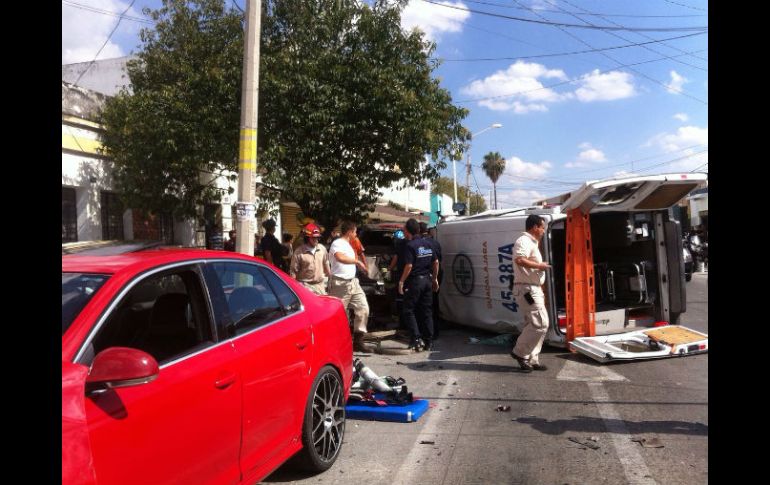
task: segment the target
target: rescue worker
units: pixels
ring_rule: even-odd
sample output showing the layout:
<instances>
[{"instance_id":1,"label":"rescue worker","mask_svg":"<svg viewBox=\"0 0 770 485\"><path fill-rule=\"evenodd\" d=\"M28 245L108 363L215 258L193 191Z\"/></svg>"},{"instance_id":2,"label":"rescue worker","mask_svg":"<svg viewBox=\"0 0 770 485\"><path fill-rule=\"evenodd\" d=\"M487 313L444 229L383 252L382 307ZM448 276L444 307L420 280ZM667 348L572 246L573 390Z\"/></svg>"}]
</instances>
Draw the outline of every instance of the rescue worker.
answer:
<instances>
[{"instance_id":1,"label":"rescue worker","mask_svg":"<svg viewBox=\"0 0 770 485\"><path fill-rule=\"evenodd\" d=\"M368 302L356 276L356 268L359 267L366 272L366 265L358 259L350 242L356 234L356 224L350 221L344 221L341 225L341 236L332 243L329 250L331 265L331 274L329 282L329 294L340 298L343 302L347 313L351 308L354 312L353 333L353 343L354 351L363 352L371 352L374 348L364 343L364 337L367 332L367 325L369 313Z\"/></svg>"},{"instance_id":2,"label":"rescue worker","mask_svg":"<svg viewBox=\"0 0 770 485\"><path fill-rule=\"evenodd\" d=\"M439 262L430 242L420 237L420 227L417 219L411 218L406 222L404 229L408 241L404 254L404 268L398 283L398 292L403 295L403 310L404 320L411 333L411 340L409 348L415 351L433 350L432 292L439 290L438 277Z\"/></svg>"},{"instance_id":3,"label":"rescue worker","mask_svg":"<svg viewBox=\"0 0 770 485\"><path fill-rule=\"evenodd\" d=\"M394 248L395 252L389 264L388 270L392 275L392 281L396 282L397 287L404 267L404 252L407 242L404 235L404 231L400 229L394 232ZM399 328L403 330L408 330L407 326L404 320L402 311L403 305L403 296L396 287L395 292L395 299L396 309L399 320Z\"/></svg>"},{"instance_id":4,"label":"rescue worker","mask_svg":"<svg viewBox=\"0 0 770 485\"><path fill-rule=\"evenodd\" d=\"M317 295L327 295L324 278L330 276L330 265L327 249L319 242L321 235L321 231L315 224L309 223L302 230L303 237L305 242L295 250L290 265L290 275L304 286Z\"/></svg>"},{"instance_id":5,"label":"rescue worker","mask_svg":"<svg viewBox=\"0 0 770 485\"><path fill-rule=\"evenodd\" d=\"M441 266L442 258L441 246L430 231L435 232L435 227L429 230L426 222L420 222L420 229L422 237L431 243L435 254L436 254L439 264L438 278L439 288L442 284L443 276L443 270ZM439 311L439 295L438 291L434 291L433 294L432 312L433 322L433 338L434 342L438 338L442 324L442 320Z\"/></svg>"},{"instance_id":6,"label":"rescue worker","mask_svg":"<svg viewBox=\"0 0 770 485\"><path fill-rule=\"evenodd\" d=\"M530 372L534 370L542 371L547 370L546 366L539 363L539 356L549 323L548 315L544 302L544 293L541 287L545 281L545 270L551 267L548 263L543 262L538 245L546 230L545 220L541 217L533 214L528 216L525 222L525 231L516 241L513 248L513 256L514 260L513 271L514 280L513 287L513 296L519 307L519 312L524 315L525 324L510 355L518 362L522 372Z\"/></svg>"}]
</instances>

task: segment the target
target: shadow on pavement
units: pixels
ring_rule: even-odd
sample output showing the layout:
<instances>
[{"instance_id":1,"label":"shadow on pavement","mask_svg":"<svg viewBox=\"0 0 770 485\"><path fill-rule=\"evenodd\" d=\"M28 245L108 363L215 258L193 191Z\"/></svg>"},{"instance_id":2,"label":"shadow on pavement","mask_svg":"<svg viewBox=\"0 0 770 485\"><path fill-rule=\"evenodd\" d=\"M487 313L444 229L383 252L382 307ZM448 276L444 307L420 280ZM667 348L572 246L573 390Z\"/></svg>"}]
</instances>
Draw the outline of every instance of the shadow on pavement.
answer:
<instances>
[{"instance_id":1,"label":"shadow on pavement","mask_svg":"<svg viewBox=\"0 0 770 485\"><path fill-rule=\"evenodd\" d=\"M607 428L606 423L625 426L630 434L654 433L661 434L677 434L703 436L708 436L708 426L702 423L695 423L680 421L631 421L610 419L606 420L602 418L577 416L570 419L549 420L536 417L520 417L516 419L517 422L530 425L534 429L542 433L550 435L558 435L567 432L604 432Z\"/></svg>"}]
</instances>

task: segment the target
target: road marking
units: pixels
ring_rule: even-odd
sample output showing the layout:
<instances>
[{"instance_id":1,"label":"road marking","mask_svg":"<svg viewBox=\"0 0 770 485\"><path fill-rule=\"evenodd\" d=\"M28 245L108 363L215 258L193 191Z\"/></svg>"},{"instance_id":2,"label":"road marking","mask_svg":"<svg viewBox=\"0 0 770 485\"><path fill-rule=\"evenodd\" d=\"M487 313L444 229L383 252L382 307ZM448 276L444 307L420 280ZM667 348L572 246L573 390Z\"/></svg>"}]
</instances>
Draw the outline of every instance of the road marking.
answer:
<instances>
[{"instance_id":1,"label":"road marking","mask_svg":"<svg viewBox=\"0 0 770 485\"><path fill-rule=\"evenodd\" d=\"M638 450L638 444L630 441L631 436L621 416L609 402L609 395L601 382L613 381L617 382L629 380L605 366L589 364L574 360L568 360L557 376L557 380L576 381L585 381L589 387L593 401L596 403L600 415L604 422L607 432L623 468L627 483L637 485L655 485L656 483L652 478L648 467Z\"/></svg>"},{"instance_id":2,"label":"road marking","mask_svg":"<svg viewBox=\"0 0 770 485\"><path fill-rule=\"evenodd\" d=\"M609 396L606 390L600 382L588 382L589 389L607 429L619 459L623 467L628 484L651 485L656 485L645 462L638 450L638 444L630 441L631 436L623 420L610 402Z\"/></svg>"},{"instance_id":3,"label":"road marking","mask_svg":"<svg viewBox=\"0 0 770 485\"><path fill-rule=\"evenodd\" d=\"M421 431L401 465L392 483L396 485L412 485L416 483L436 482L436 478L429 480L424 476L418 481L418 473L433 472L445 472L445 467L433 467L425 466L431 456L436 455L433 446L420 445L419 440L431 440L437 438L439 431L439 421L447 416L440 414L437 409L433 408L422 417L427 418ZM440 403L453 399L447 396L458 388L446 384L434 402ZM457 378L453 374L449 374L443 382L456 382ZM459 411L461 406L452 406L452 411Z\"/></svg>"},{"instance_id":4,"label":"road marking","mask_svg":"<svg viewBox=\"0 0 770 485\"><path fill-rule=\"evenodd\" d=\"M596 382L611 381L628 381L625 377L611 370L607 366L592 365L582 362L574 360L568 360L557 376L557 380Z\"/></svg>"}]
</instances>

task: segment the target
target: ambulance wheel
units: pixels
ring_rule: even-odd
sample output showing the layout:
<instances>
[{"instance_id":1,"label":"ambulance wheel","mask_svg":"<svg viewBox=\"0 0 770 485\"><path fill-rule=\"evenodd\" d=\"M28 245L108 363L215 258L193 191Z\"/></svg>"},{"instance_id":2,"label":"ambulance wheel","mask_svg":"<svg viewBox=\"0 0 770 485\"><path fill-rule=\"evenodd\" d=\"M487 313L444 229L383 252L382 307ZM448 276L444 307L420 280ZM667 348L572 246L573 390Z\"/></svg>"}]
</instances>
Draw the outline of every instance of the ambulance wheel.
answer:
<instances>
[{"instance_id":1,"label":"ambulance wheel","mask_svg":"<svg viewBox=\"0 0 770 485\"><path fill-rule=\"evenodd\" d=\"M316 473L325 471L330 468L338 457L343 442L345 427L345 413L344 390L341 378L336 370L330 366L325 366L319 373L314 380L305 410L302 431L302 440L303 448L297 456L298 465L305 470Z\"/></svg>"}]
</instances>

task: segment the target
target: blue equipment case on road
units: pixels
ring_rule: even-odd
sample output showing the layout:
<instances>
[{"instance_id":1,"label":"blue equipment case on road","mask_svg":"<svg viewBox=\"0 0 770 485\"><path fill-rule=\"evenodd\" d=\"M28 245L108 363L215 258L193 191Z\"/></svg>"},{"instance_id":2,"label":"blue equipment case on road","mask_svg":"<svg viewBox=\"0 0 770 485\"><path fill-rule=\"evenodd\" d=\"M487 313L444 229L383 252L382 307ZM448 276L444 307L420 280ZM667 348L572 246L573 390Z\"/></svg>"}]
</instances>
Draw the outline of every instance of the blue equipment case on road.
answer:
<instances>
[{"instance_id":1,"label":"blue equipment case on road","mask_svg":"<svg viewBox=\"0 0 770 485\"><path fill-rule=\"evenodd\" d=\"M389 404L385 406L381 406L374 402L368 401L364 401L352 404L347 404L345 408L347 419L353 419L382 421L401 422L412 422L416 421L428 410L429 406L428 400L422 399L415 399L412 403L404 404ZM384 396L380 394L375 394L376 399L384 399Z\"/></svg>"}]
</instances>

